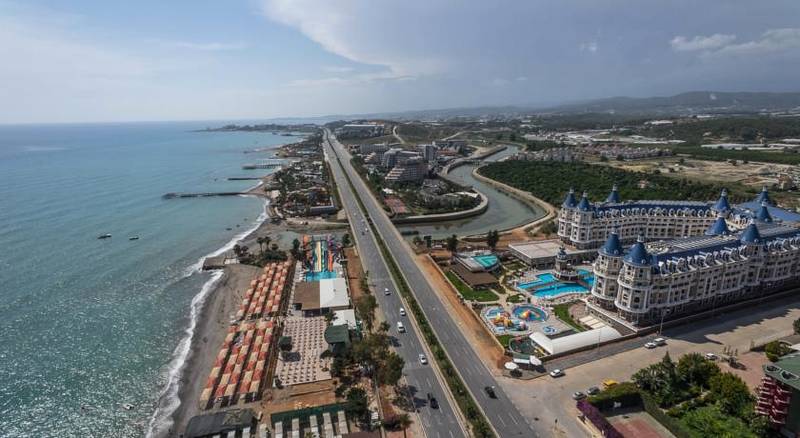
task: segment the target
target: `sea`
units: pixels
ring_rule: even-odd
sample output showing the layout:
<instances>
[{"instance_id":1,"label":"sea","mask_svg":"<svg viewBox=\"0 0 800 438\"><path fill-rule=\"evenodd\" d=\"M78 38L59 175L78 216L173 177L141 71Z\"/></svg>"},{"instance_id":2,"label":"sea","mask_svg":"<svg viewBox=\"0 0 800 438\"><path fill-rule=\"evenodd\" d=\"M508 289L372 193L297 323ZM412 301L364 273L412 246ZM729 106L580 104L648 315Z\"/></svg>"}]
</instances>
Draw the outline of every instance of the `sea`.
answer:
<instances>
[{"instance_id":1,"label":"sea","mask_svg":"<svg viewBox=\"0 0 800 438\"><path fill-rule=\"evenodd\" d=\"M265 200L243 196L178 199L161 198L167 192L241 191L253 186L257 181L227 181L226 177L262 175L264 171L244 171L241 165L272 156L269 150L298 139L267 133L224 132L196 132L222 123L149 123L0 126L0 436L29 436L52 437L85 436L142 437L165 422L177 402L177 374L187 350L194 316L217 276L198 271L203 257L223 251L265 219ZM96 238L105 232L113 236L107 240Z\"/></svg>"}]
</instances>

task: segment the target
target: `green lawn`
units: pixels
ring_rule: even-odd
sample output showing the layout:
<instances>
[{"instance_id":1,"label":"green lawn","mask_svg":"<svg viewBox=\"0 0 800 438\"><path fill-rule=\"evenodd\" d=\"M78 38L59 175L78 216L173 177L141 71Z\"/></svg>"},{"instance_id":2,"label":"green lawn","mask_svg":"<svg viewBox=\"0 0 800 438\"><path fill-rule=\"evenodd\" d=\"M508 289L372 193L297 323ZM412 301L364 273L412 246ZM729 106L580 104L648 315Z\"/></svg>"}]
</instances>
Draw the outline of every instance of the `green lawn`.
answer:
<instances>
[{"instance_id":1,"label":"green lawn","mask_svg":"<svg viewBox=\"0 0 800 438\"><path fill-rule=\"evenodd\" d=\"M505 334L501 335L496 335L497 340L504 346L502 347L508 348L508 345L509 341L515 336L508 334Z\"/></svg>"},{"instance_id":2,"label":"green lawn","mask_svg":"<svg viewBox=\"0 0 800 438\"><path fill-rule=\"evenodd\" d=\"M507 302L514 303L518 303L523 302L525 301L525 297L521 294L517 294L515 295L511 295L507 298Z\"/></svg>"},{"instance_id":3,"label":"green lawn","mask_svg":"<svg viewBox=\"0 0 800 438\"><path fill-rule=\"evenodd\" d=\"M568 310L571 303L564 304L559 304L553 307L553 311L557 318L574 328L577 331L585 331L585 329L571 317Z\"/></svg>"},{"instance_id":4,"label":"green lawn","mask_svg":"<svg viewBox=\"0 0 800 438\"><path fill-rule=\"evenodd\" d=\"M456 275L448 271L445 274L450 281L456 288L462 297L467 300L473 300L481 302L486 302L495 301L498 299L497 295L489 290L474 290L460 280Z\"/></svg>"}]
</instances>

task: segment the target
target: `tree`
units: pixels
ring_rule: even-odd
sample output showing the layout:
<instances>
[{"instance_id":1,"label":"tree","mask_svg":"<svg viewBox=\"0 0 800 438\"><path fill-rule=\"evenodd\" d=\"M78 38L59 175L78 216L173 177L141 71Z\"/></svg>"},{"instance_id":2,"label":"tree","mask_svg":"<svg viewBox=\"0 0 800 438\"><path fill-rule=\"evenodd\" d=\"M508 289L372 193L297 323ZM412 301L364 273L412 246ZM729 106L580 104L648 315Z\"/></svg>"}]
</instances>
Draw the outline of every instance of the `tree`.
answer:
<instances>
[{"instance_id":1,"label":"tree","mask_svg":"<svg viewBox=\"0 0 800 438\"><path fill-rule=\"evenodd\" d=\"M357 388L352 388L347 392L346 401L347 401L346 412L354 418L365 420L368 414L368 401L366 392L364 389L356 387Z\"/></svg>"},{"instance_id":2,"label":"tree","mask_svg":"<svg viewBox=\"0 0 800 438\"><path fill-rule=\"evenodd\" d=\"M734 374L728 372L724 372L716 375L709 380L709 397L712 401L716 402L722 412L732 416L743 417L747 414L754 400L754 398L749 389L743 380Z\"/></svg>"},{"instance_id":3,"label":"tree","mask_svg":"<svg viewBox=\"0 0 800 438\"><path fill-rule=\"evenodd\" d=\"M795 334L800 334L800 317L793 322L793 329Z\"/></svg>"},{"instance_id":4,"label":"tree","mask_svg":"<svg viewBox=\"0 0 800 438\"><path fill-rule=\"evenodd\" d=\"M378 372L377 376L378 382L382 384L396 386L402 377L403 368L405 364L403 358L394 352L391 351L384 355L378 367Z\"/></svg>"},{"instance_id":5,"label":"tree","mask_svg":"<svg viewBox=\"0 0 800 438\"><path fill-rule=\"evenodd\" d=\"M297 260L299 260L302 256L300 248L302 243L298 240L300 239L295 238L292 243L292 256Z\"/></svg>"},{"instance_id":6,"label":"tree","mask_svg":"<svg viewBox=\"0 0 800 438\"><path fill-rule=\"evenodd\" d=\"M355 302L357 312L368 330L372 329L374 321L374 309L377 308L377 301L374 295L365 295L358 298Z\"/></svg>"},{"instance_id":7,"label":"tree","mask_svg":"<svg viewBox=\"0 0 800 438\"><path fill-rule=\"evenodd\" d=\"M765 345L765 352L767 357L771 362L775 362L779 360L783 356L792 351L788 346L783 343L779 341L773 341Z\"/></svg>"},{"instance_id":8,"label":"tree","mask_svg":"<svg viewBox=\"0 0 800 438\"><path fill-rule=\"evenodd\" d=\"M346 233L342 236L341 243L342 241L342 246L346 247L350 246L350 235L347 233Z\"/></svg>"},{"instance_id":9,"label":"tree","mask_svg":"<svg viewBox=\"0 0 800 438\"><path fill-rule=\"evenodd\" d=\"M264 237L257 237L256 241L259 246L259 249L260 253L263 253L263 251Z\"/></svg>"},{"instance_id":10,"label":"tree","mask_svg":"<svg viewBox=\"0 0 800 438\"><path fill-rule=\"evenodd\" d=\"M446 241L446 246L449 252L455 252L457 249L458 244L458 240L457 236L454 234L449 237L448 237Z\"/></svg>"},{"instance_id":11,"label":"tree","mask_svg":"<svg viewBox=\"0 0 800 438\"><path fill-rule=\"evenodd\" d=\"M680 358L677 365L677 372L683 382L690 386L694 385L703 388L708 388L709 380L720 372L720 370L717 364L704 358L700 353L688 353Z\"/></svg>"},{"instance_id":12,"label":"tree","mask_svg":"<svg viewBox=\"0 0 800 438\"><path fill-rule=\"evenodd\" d=\"M486 241L487 244L493 251L499 241L499 232L496 230L490 230L487 234Z\"/></svg>"},{"instance_id":13,"label":"tree","mask_svg":"<svg viewBox=\"0 0 800 438\"><path fill-rule=\"evenodd\" d=\"M378 329L380 332L384 332L384 333L389 331L390 327L389 323L385 321L382 321Z\"/></svg>"}]
</instances>

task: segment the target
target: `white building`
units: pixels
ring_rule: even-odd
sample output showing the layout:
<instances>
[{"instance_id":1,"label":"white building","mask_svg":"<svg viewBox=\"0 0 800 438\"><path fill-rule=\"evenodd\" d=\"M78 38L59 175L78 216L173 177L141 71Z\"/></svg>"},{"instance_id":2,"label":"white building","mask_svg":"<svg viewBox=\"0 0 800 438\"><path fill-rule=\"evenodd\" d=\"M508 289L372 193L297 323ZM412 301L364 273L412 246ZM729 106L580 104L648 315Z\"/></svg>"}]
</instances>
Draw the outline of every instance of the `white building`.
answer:
<instances>
[{"instance_id":1,"label":"white building","mask_svg":"<svg viewBox=\"0 0 800 438\"><path fill-rule=\"evenodd\" d=\"M387 183L410 182L418 182L424 180L428 173L428 164L420 157L415 157L407 160L403 163L396 166L386 175L385 180Z\"/></svg>"}]
</instances>

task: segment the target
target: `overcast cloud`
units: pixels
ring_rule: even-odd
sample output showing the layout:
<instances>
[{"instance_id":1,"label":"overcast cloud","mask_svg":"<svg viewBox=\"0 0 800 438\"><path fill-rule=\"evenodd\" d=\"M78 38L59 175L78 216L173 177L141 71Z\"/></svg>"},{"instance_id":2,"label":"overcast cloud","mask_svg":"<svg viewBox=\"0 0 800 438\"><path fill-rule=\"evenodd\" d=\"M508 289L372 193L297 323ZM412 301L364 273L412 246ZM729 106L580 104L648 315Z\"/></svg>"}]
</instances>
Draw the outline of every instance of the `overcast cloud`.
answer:
<instances>
[{"instance_id":1,"label":"overcast cloud","mask_svg":"<svg viewBox=\"0 0 800 438\"><path fill-rule=\"evenodd\" d=\"M798 91L796 75L800 65L800 2L793 0L758 1L732 0L645 2L638 0L546 0L486 2L407 0L402 2L301 0L240 0L218 5L144 0L134 7L110 6L95 0L67 2L50 0L0 1L0 122L263 118L485 105L535 105L618 95L643 96L672 94L695 90L738 91Z\"/></svg>"}]
</instances>

